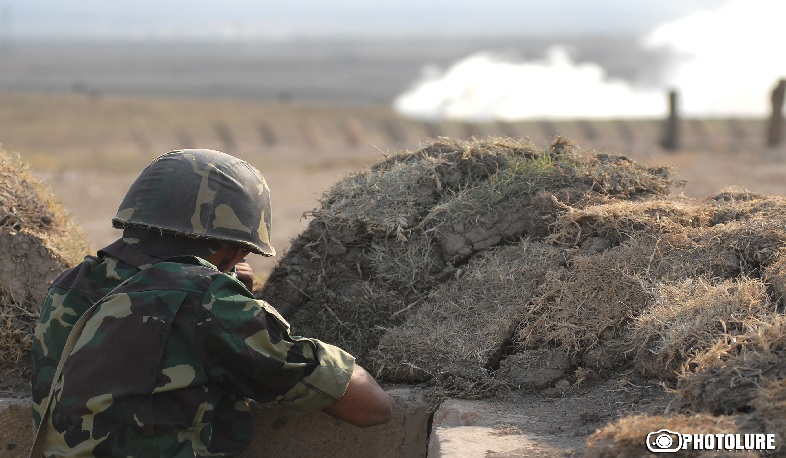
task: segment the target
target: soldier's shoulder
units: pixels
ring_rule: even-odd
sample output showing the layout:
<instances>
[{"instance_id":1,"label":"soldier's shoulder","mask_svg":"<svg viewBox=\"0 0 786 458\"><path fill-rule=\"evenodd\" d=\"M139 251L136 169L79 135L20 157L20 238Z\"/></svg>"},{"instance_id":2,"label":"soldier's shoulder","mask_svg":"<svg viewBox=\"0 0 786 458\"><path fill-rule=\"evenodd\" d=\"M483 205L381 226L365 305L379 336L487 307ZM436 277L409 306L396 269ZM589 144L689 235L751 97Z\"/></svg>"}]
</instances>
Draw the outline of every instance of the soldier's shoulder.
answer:
<instances>
[{"instance_id":1,"label":"soldier's shoulder","mask_svg":"<svg viewBox=\"0 0 786 458\"><path fill-rule=\"evenodd\" d=\"M215 277L222 274L214 265L200 257L194 256L176 256L165 259L160 262L149 266L144 270L151 273L163 274L170 273L186 276Z\"/></svg>"},{"instance_id":2,"label":"soldier's shoulder","mask_svg":"<svg viewBox=\"0 0 786 458\"><path fill-rule=\"evenodd\" d=\"M129 266L121 267L116 259L99 258L87 255L81 263L61 273L50 284L50 290L70 291L74 290L79 291L95 300L105 293L106 287L110 289L139 270Z\"/></svg>"},{"instance_id":3,"label":"soldier's shoulder","mask_svg":"<svg viewBox=\"0 0 786 458\"><path fill-rule=\"evenodd\" d=\"M209 263L197 257L189 256L181 256L167 259L147 266L130 279L127 285L121 289L136 290L140 288L153 291L163 289L172 290L180 290L195 293L203 293L208 290L215 279L222 274Z\"/></svg>"},{"instance_id":4,"label":"soldier's shoulder","mask_svg":"<svg viewBox=\"0 0 786 458\"><path fill-rule=\"evenodd\" d=\"M87 276L98 264L97 258L93 256L87 256L81 263L66 270L59 274L51 283L52 286L65 287L77 281L78 278Z\"/></svg>"}]
</instances>

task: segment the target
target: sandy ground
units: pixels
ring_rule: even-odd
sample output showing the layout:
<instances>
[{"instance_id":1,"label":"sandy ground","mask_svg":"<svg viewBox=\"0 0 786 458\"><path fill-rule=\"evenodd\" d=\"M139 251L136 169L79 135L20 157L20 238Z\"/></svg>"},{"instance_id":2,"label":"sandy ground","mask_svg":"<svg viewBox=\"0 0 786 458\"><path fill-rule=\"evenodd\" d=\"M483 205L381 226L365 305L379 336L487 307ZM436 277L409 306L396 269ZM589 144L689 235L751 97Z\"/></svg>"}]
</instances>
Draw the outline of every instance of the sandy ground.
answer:
<instances>
[{"instance_id":1,"label":"sandy ground","mask_svg":"<svg viewBox=\"0 0 786 458\"><path fill-rule=\"evenodd\" d=\"M429 447L429 457L572 457L583 456L587 437L608 423L631 414L661 414L672 408L672 397L655 384L639 377L633 372L623 372L614 376L574 385L567 384L558 389L554 388L539 392L509 391L490 399L476 400L445 400L433 418L432 440Z\"/></svg>"}]
</instances>

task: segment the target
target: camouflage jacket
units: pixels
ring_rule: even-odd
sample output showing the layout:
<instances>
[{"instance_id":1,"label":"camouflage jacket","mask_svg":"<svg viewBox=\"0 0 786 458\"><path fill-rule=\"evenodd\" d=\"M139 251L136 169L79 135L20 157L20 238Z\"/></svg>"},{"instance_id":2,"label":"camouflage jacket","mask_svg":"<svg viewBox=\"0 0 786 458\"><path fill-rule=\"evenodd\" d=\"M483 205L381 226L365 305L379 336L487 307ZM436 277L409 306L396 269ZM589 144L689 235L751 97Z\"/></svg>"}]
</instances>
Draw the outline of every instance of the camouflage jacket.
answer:
<instances>
[{"instance_id":1,"label":"camouflage jacket","mask_svg":"<svg viewBox=\"0 0 786 458\"><path fill-rule=\"evenodd\" d=\"M257 299L237 280L216 270L211 264L197 257L174 258L159 262L120 240L57 278L47 293L33 343L33 395L35 424L40 424L45 402L66 338L79 317L97 301L97 305L66 362L54 394L48 421L43 426L46 456L124 456L145 457L232 456L243 450L251 438L251 421L246 397L262 402L275 401L297 412L307 413L323 409L343 395L354 367L354 358L342 350L314 339L291 336L288 323L269 305Z\"/></svg>"}]
</instances>

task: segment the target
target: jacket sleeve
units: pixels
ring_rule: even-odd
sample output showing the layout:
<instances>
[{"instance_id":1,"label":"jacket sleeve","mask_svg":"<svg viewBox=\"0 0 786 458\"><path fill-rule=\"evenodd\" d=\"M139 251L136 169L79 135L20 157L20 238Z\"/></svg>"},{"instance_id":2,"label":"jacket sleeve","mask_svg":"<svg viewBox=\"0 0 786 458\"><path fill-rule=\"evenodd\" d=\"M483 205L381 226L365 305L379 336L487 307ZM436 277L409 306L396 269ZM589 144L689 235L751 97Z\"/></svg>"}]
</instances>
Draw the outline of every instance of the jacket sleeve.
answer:
<instances>
[{"instance_id":1,"label":"jacket sleeve","mask_svg":"<svg viewBox=\"0 0 786 458\"><path fill-rule=\"evenodd\" d=\"M314 339L292 336L287 322L268 304L249 296L248 291L236 280L221 274L212 283L203 299L203 318L197 325L197 347L210 379L215 383L242 396L265 402L276 400L284 407L303 414L324 409L343 396L353 372L355 361L353 356L339 348Z\"/></svg>"}]
</instances>

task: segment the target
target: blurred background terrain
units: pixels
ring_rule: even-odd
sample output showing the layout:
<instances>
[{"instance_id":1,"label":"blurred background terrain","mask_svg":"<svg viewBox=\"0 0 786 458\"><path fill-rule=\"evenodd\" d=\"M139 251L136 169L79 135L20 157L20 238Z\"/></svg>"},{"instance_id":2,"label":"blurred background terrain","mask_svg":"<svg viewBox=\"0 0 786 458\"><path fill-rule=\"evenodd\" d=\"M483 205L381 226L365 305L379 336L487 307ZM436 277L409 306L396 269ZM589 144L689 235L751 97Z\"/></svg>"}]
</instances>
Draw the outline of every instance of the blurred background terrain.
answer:
<instances>
[{"instance_id":1,"label":"blurred background terrain","mask_svg":"<svg viewBox=\"0 0 786 458\"><path fill-rule=\"evenodd\" d=\"M261 169L270 184L274 201L274 244L280 253L307 224L300 215L316 206L320 194L346 172L363 168L394 152L416 149L431 137L467 138L486 135L524 137L544 146L556 135L564 135L583 148L623 154L645 163L673 165L678 178L689 181L683 192L697 197L733 185L764 193L783 193L784 147L766 145L771 90L786 73L778 48L786 33L778 23L786 8L776 1L707 0L634 3L612 0L591 2L494 0L489 2L381 1L371 4L346 0L326 4L308 0L279 3L234 0L221 2L77 0L65 3L48 0L0 0L0 144L19 155L52 187L83 228L95 250L117 237L109 222L128 185L151 159L169 150L188 147L214 148L242 157ZM669 111L667 92L678 93L679 143L675 148L663 148L664 123ZM271 270L274 260L253 260L259 273Z\"/></svg>"}]
</instances>

